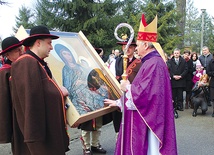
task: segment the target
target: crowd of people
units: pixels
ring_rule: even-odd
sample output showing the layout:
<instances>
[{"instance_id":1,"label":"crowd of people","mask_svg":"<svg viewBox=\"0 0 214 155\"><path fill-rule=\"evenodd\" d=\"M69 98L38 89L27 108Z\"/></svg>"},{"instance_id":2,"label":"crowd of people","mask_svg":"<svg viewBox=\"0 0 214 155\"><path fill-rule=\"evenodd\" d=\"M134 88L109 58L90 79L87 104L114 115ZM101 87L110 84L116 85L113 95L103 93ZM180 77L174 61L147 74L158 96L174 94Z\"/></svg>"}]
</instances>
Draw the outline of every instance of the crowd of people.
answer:
<instances>
[{"instance_id":1,"label":"crowd of people","mask_svg":"<svg viewBox=\"0 0 214 155\"><path fill-rule=\"evenodd\" d=\"M110 106L119 107L116 111L109 113L106 117L102 116L81 124L77 127L82 130L81 135L81 139L83 146L83 155L90 155L97 153L105 154L106 150L100 146L99 140L102 125L104 125L107 117L109 122L113 121L113 126L117 135L117 142L115 151L115 155L143 154L152 155L156 155L161 154L166 155L170 154L177 155L177 150L174 118L178 118L178 111L182 111L189 108L193 109L192 116L196 118L198 109L201 109L202 114L206 114L208 107L214 103L214 61L213 56L209 51L209 47L203 47L203 54L199 57L197 53L185 50L181 56L181 49L176 48L166 62L161 56L163 52L154 47L157 40L157 15L154 20L148 25L143 14L136 40L134 38L124 54L129 38L125 37L123 42L116 42L121 46L121 50L114 50L107 58L102 48L95 48L97 52L120 84L120 88L124 92L120 99L116 100L108 99L104 99L104 104ZM11 143L13 155L29 155L33 154L45 155L49 154L56 155L62 155L69 150L69 137L67 131L64 97L69 96L68 87L60 86L54 81L51 71L44 59L49 56L49 53L53 48L51 44L53 39L58 39L59 37L50 33L47 27L43 26L35 26L30 31L30 36L21 41L14 37L8 37L2 41L1 61L0 72L0 84L1 88L0 97L0 143ZM127 62L123 61L123 55L127 55ZM126 76L124 79L124 65L126 69ZM27 49L23 54L23 45ZM69 71L74 69L70 66ZM73 78L68 80L68 84ZM183 92L187 92L184 97ZM214 107L212 116L214 117ZM84 70L77 69L79 72ZM138 135L142 135L140 139Z\"/></svg>"},{"instance_id":2,"label":"crowd of people","mask_svg":"<svg viewBox=\"0 0 214 155\"><path fill-rule=\"evenodd\" d=\"M209 106L213 105L213 100L212 95L213 97L212 87L214 87L210 84L213 79L213 67L212 69L213 56L210 52L208 47L204 46L202 49L202 55L198 56L197 52L192 52L185 50L182 56L180 49L175 49L171 55L166 62L169 70L171 81L173 98L173 102L175 118L178 118L178 114L177 110L182 111L189 108L193 109L192 116L195 117L197 116L197 111L199 108L202 110L202 114L206 114ZM205 84L200 84L203 80ZM184 95L184 91L185 93L187 95ZM214 114L211 115L214 116Z\"/></svg>"}]
</instances>

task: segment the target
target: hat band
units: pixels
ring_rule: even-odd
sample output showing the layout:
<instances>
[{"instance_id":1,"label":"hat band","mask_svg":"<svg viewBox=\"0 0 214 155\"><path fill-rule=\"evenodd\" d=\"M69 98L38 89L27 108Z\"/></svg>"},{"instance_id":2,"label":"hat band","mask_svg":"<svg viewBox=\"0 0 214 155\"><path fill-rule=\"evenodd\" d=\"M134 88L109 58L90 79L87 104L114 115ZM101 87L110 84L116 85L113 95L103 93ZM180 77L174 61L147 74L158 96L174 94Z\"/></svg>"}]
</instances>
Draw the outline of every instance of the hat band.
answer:
<instances>
[{"instance_id":1,"label":"hat band","mask_svg":"<svg viewBox=\"0 0 214 155\"><path fill-rule=\"evenodd\" d=\"M18 47L22 45L21 41L20 43L15 44L6 48L7 49L2 50L2 52L0 52L0 55L5 53L9 51L9 50L16 49L14 48Z\"/></svg>"},{"instance_id":2,"label":"hat band","mask_svg":"<svg viewBox=\"0 0 214 155\"><path fill-rule=\"evenodd\" d=\"M145 41L156 42L157 40L157 33L145 32L138 32L137 40L141 40Z\"/></svg>"}]
</instances>

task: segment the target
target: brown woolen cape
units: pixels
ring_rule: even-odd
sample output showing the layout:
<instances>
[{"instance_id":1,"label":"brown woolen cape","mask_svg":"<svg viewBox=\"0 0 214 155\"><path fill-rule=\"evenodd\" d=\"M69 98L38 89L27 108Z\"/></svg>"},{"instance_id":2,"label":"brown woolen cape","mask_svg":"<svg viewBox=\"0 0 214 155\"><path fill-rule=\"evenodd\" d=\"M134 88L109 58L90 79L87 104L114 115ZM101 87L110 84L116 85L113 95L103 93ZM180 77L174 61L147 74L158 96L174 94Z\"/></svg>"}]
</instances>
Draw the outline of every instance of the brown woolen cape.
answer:
<instances>
[{"instance_id":1,"label":"brown woolen cape","mask_svg":"<svg viewBox=\"0 0 214 155\"><path fill-rule=\"evenodd\" d=\"M20 57L12 64L11 73L11 81L12 89L11 87L12 100L14 111L13 125L14 127L14 155L64 155L67 150L68 150L69 140L66 130L65 116L64 107L64 101L63 96L59 88L56 84L47 74L45 70L42 66L37 59L28 54L25 54Z\"/></svg>"},{"instance_id":2,"label":"brown woolen cape","mask_svg":"<svg viewBox=\"0 0 214 155\"><path fill-rule=\"evenodd\" d=\"M9 82L10 72L11 65L7 64L6 64L1 67L3 68L0 68L0 143L7 143L11 142L12 134L12 103L11 99Z\"/></svg>"}]
</instances>

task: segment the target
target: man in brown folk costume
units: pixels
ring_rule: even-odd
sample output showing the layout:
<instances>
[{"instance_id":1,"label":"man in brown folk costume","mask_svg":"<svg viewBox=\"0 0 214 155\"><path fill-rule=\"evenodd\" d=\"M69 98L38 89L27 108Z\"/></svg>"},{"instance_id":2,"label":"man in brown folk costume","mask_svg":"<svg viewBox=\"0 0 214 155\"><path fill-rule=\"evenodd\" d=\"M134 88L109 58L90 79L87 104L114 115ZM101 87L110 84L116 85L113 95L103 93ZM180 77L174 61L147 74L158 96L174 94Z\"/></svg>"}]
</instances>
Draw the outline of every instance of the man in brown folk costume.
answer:
<instances>
[{"instance_id":1,"label":"man in brown folk costume","mask_svg":"<svg viewBox=\"0 0 214 155\"><path fill-rule=\"evenodd\" d=\"M53 35L52 36L46 26L35 26L30 31L30 36L23 40L23 45L29 48L24 55L20 56L12 65L11 72L11 81L12 87L11 91L14 110L14 155L65 155L65 152L68 151L69 139L66 129L66 124L64 102L64 98L67 94L66 89L58 86L52 78L51 72L44 59L49 56L49 52L53 49L52 44L52 39L56 39L60 37Z\"/></svg>"},{"instance_id":2,"label":"man in brown folk costume","mask_svg":"<svg viewBox=\"0 0 214 155\"><path fill-rule=\"evenodd\" d=\"M22 47L21 49L22 43L17 38L13 37L6 37L2 42L2 50L0 54L1 55L3 56L3 65L0 69L0 89L1 87L0 94L0 143L11 143L12 141L12 135L13 133L12 128L13 130L12 123L12 103L11 99L10 86L9 82L11 66L12 62L16 60L21 54L22 52ZM13 147L13 142L12 144L12 149Z\"/></svg>"}]
</instances>

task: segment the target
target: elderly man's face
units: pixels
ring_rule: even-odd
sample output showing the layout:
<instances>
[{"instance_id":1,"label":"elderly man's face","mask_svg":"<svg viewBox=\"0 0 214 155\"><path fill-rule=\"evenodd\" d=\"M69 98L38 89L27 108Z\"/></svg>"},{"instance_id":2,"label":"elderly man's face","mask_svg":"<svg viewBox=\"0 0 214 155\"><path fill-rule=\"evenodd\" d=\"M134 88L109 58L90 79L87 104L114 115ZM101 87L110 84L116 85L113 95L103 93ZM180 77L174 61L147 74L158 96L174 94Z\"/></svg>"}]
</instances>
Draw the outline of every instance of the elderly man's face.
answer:
<instances>
[{"instance_id":1,"label":"elderly man's face","mask_svg":"<svg viewBox=\"0 0 214 155\"><path fill-rule=\"evenodd\" d=\"M205 55L209 54L209 49L207 48L205 48L202 50L203 54L204 55Z\"/></svg>"},{"instance_id":2,"label":"elderly man's face","mask_svg":"<svg viewBox=\"0 0 214 155\"><path fill-rule=\"evenodd\" d=\"M119 56L120 52L120 51L116 49L114 54L116 55L114 56Z\"/></svg>"},{"instance_id":3,"label":"elderly man's face","mask_svg":"<svg viewBox=\"0 0 214 155\"><path fill-rule=\"evenodd\" d=\"M173 53L174 58L179 58L180 54L180 51L179 50L175 50Z\"/></svg>"},{"instance_id":4,"label":"elderly man's face","mask_svg":"<svg viewBox=\"0 0 214 155\"><path fill-rule=\"evenodd\" d=\"M138 39L136 43L137 45L136 50L139 57L143 58L147 53L146 51L146 47L145 42L139 40Z\"/></svg>"}]
</instances>

